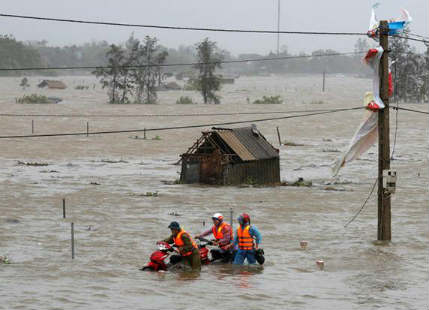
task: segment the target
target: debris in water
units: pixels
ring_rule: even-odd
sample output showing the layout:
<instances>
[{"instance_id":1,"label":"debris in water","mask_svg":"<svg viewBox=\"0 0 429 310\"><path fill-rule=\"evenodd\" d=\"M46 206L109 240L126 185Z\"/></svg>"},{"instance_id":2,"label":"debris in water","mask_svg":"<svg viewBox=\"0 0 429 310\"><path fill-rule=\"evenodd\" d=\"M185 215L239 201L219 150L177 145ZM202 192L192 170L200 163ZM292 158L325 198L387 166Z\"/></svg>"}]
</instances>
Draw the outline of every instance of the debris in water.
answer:
<instances>
[{"instance_id":1,"label":"debris in water","mask_svg":"<svg viewBox=\"0 0 429 310\"><path fill-rule=\"evenodd\" d=\"M182 215L174 211L171 211L173 212L168 213L168 215L175 216L182 216Z\"/></svg>"},{"instance_id":2,"label":"debris in water","mask_svg":"<svg viewBox=\"0 0 429 310\"><path fill-rule=\"evenodd\" d=\"M290 141L285 141L283 144L283 145L288 146L295 146L293 147L301 146L305 146L304 144L292 142Z\"/></svg>"},{"instance_id":3,"label":"debris in water","mask_svg":"<svg viewBox=\"0 0 429 310\"><path fill-rule=\"evenodd\" d=\"M303 179L305 178L300 177L298 180L292 183L285 181L281 182L281 186L288 186L305 187L312 187L312 181L307 181Z\"/></svg>"},{"instance_id":4,"label":"debris in water","mask_svg":"<svg viewBox=\"0 0 429 310\"><path fill-rule=\"evenodd\" d=\"M4 221L6 221L6 223L15 224L21 223L20 222L18 219L8 218Z\"/></svg>"},{"instance_id":5,"label":"debris in water","mask_svg":"<svg viewBox=\"0 0 429 310\"><path fill-rule=\"evenodd\" d=\"M100 183L96 182L90 182L90 185L102 185Z\"/></svg>"},{"instance_id":6,"label":"debris in water","mask_svg":"<svg viewBox=\"0 0 429 310\"><path fill-rule=\"evenodd\" d=\"M341 151L337 149L325 148L327 149L323 149L322 152L333 153L340 153Z\"/></svg>"},{"instance_id":7,"label":"debris in water","mask_svg":"<svg viewBox=\"0 0 429 310\"><path fill-rule=\"evenodd\" d=\"M162 183L166 185L174 185L181 184L180 179L177 179L173 181L169 180L161 180L161 184Z\"/></svg>"},{"instance_id":8,"label":"debris in water","mask_svg":"<svg viewBox=\"0 0 429 310\"><path fill-rule=\"evenodd\" d=\"M103 159L99 162L108 163L110 163L114 164L119 163L128 163L127 161L120 159L122 160L113 160L107 159Z\"/></svg>"},{"instance_id":9,"label":"debris in water","mask_svg":"<svg viewBox=\"0 0 429 310\"><path fill-rule=\"evenodd\" d=\"M316 262L316 263L319 268L319 269L323 271L324 269L324 262L323 260L319 260L317 261Z\"/></svg>"},{"instance_id":10,"label":"debris in water","mask_svg":"<svg viewBox=\"0 0 429 310\"><path fill-rule=\"evenodd\" d=\"M306 249L308 245L308 241L300 241L300 245L302 249Z\"/></svg>"},{"instance_id":11,"label":"debris in water","mask_svg":"<svg viewBox=\"0 0 429 310\"><path fill-rule=\"evenodd\" d=\"M327 186L323 188L323 190L328 191L346 191L346 189L344 188L336 188L332 186Z\"/></svg>"},{"instance_id":12,"label":"debris in water","mask_svg":"<svg viewBox=\"0 0 429 310\"><path fill-rule=\"evenodd\" d=\"M0 256L0 264L9 264L11 263L8 257L6 256Z\"/></svg>"},{"instance_id":13,"label":"debris in water","mask_svg":"<svg viewBox=\"0 0 429 310\"><path fill-rule=\"evenodd\" d=\"M28 162L18 161L18 165L31 166L35 166L37 167L42 166L46 166L50 165L48 163L36 162Z\"/></svg>"}]
</instances>

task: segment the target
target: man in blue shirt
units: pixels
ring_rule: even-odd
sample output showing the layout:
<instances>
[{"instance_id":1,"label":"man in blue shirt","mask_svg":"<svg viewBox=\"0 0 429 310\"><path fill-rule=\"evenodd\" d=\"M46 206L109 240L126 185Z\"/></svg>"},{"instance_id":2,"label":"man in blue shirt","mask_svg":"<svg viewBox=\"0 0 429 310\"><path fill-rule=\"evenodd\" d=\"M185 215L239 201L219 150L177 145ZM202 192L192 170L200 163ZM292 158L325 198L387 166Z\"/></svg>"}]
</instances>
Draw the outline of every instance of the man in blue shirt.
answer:
<instances>
[{"instance_id":1,"label":"man in blue shirt","mask_svg":"<svg viewBox=\"0 0 429 310\"><path fill-rule=\"evenodd\" d=\"M257 250L261 241L262 237L260 233L256 227L250 224L250 218L248 214L244 213L238 217L239 226L232 246L238 246L238 250L236 254L234 259L233 264L242 265L246 258L249 264L256 264L255 254L255 250Z\"/></svg>"}]
</instances>

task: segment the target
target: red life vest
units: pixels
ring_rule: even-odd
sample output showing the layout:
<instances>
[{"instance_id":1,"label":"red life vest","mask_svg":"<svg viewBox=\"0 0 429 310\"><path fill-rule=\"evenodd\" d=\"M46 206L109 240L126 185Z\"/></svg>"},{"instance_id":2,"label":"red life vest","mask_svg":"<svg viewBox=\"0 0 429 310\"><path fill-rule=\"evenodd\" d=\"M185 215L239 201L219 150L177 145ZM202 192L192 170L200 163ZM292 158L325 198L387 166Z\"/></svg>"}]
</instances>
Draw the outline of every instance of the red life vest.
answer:
<instances>
[{"instance_id":1,"label":"red life vest","mask_svg":"<svg viewBox=\"0 0 429 310\"><path fill-rule=\"evenodd\" d=\"M178 247L180 247L184 246L184 243L182 239L182 235L185 234L187 235L191 242L193 247L196 248L198 248L197 244L196 244L188 233L182 229L181 229L179 233L175 236L177 237L173 237L174 244ZM183 256L188 256L192 254L192 249L191 251L183 253L179 253Z\"/></svg>"},{"instance_id":2,"label":"red life vest","mask_svg":"<svg viewBox=\"0 0 429 310\"><path fill-rule=\"evenodd\" d=\"M247 225L243 230L240 224L237 230L238 244L239 249L244 250L252 250L254 247L253 239L249 232L250 228L250 225Z\"/></svg>"},{"instance_id":3,"label":"red life vest","mask_svg":"<svg viewBox=\"0 0 429 310\"><path fill-rule=\"evenodd\" d=\"M230 225L224 222L223 222L217 227L214 225L213 224L212 231L213 235L215 239L219 241L220 240L224 238L223 229L225 228L229 228L230 236L230 242L232 241L233 237L233 235L232 230Z\"/></svg>"}]
</instances>

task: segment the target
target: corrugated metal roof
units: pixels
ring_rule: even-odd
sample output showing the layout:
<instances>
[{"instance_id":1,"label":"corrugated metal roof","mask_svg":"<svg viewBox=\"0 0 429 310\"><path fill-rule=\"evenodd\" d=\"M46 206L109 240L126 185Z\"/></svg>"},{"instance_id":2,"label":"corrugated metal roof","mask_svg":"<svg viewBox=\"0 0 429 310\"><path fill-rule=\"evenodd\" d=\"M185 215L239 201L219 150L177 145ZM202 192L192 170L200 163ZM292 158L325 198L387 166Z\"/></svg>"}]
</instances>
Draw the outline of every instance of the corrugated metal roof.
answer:
<instances>
[{"instance_id":1,"label":"corrugated metal roof","mask_svg":"<svg viewBox=\"0 0 429 310\"><path fill-rule=\"evenodd\" d=\"M216 129L217 134L226 142L243 161L247 161L276 158L279 157L278 150L274 148L256 128L252 129L252 127L246 127L242 128L239 128L223 130L221 129Z\"/></svg>"},{"instance_id":2,"label":"corrugated metal roof","mask_svg":"<svg viewBox=\"0 0 429 310\"><path fill-rule=\"evenodd\" d=\"M233 130L218 130L217 133L232 150L244 161L249 161L256 160L255 156L252 155L236 136Z\"/></svg>"}]
</instances>

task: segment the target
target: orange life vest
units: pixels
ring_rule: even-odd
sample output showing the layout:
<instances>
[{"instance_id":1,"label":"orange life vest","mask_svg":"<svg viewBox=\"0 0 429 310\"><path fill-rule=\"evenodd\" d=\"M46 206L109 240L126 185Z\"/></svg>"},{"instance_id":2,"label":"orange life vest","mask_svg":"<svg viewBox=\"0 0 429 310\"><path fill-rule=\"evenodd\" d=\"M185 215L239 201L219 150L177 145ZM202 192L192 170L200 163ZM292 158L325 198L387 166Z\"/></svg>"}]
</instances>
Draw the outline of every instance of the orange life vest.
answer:
<instances>
[{"instance_id":1,"label":"orange life vest","mask_svg":"<svg viewBox=\"0 0 429 310\"><path fill-rule=\"evenodd\" d=\"M184 246L184 243L182 239L182 235L185 234L187 235L191 242L193 247L196 248L198 248L197 244L196 244L188 233L182 229L181 229L179 233L175 236L177 237L173 237L174 244L178 247L180 247ZM182 253L183 252L179 253L183 256L188 256L192 254L192 250L188 252Z\"/></svg>"},{"instance_id":2,"label":"orange life vest","mask_svg":"<svg viewBox=\"0 0 429 310\"><path fill-rule=\"evenodd\" d=\"M224 238L224 235L222 231L225 227L229 227L230 231L230 242L232 242L233 238L233 233L231 228L230 225L224 222L223 222L217 227L214 225L213 224L212 230L213 236L214 236L216 240L220 240ZM226 244L222 245L223 246Z\"/></svg>"},{"instance_id":3,"label":"orange life vest","mask_svg":"<svg viewBox=\"0 0 429 310\"><path fill-rule=\"evenodd\" d=\"M247 225L243 230L240 224L237 230L238 244L239 249L244 250L252 250L254 247L253 239L249 232L250 228L250 225Z\"/></svg>"}]
</instances>

